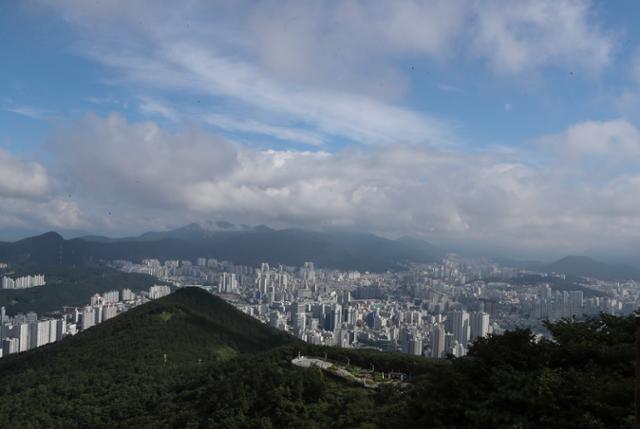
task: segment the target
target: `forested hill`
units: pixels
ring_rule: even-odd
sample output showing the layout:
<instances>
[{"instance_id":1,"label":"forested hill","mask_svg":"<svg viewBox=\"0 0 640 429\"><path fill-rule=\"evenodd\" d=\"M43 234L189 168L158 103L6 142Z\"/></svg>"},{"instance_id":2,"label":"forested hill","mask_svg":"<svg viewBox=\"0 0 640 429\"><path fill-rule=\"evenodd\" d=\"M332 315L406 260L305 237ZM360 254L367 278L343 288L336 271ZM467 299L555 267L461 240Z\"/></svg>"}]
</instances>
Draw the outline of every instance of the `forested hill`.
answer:
<instances>
[{"instance_id":1,"label":"forested hill","mask_svg":"<svg viewBox=\"0 0 640 429\"><path fill-rule=\"evenodd\" d=\"M477 341L466 358L437 361L405 355L312 346L262 324L202 290L188 288L135 309L64 341L0 360L0 427L51 428L103 428L124 427L147 428L432 428L628 428L633 426L634 317L621 318L605 316L585 322L562 321L548 326L556 341L536 340L529 331L519 330ZM383 385L378 389L365 389L314 368L304 369L291 365L291 358L299 353L325 357L337 364L406 372L412 379L407 385Z\"/></svg>"},{"instance_id":2,"label":"forested hill","mask_svg":"<svg viewBox=\"0 0 640 429\"><path fill-rule=\"evenodd\" d=\"M59 342L22 355L13 355L0 361L0 370L13 371L13 368L46 366L55 369L57 365L67 361L79 364L84 368L130 364L152 367L166 365L181 365L196 362L219 360L239 353L258 352L289 343L298 341L296 338L262 323L239 311L223 300L199 288L183 288L162 299L156 300L135 308L113 319Z\"/></svg>"}]
</instances>

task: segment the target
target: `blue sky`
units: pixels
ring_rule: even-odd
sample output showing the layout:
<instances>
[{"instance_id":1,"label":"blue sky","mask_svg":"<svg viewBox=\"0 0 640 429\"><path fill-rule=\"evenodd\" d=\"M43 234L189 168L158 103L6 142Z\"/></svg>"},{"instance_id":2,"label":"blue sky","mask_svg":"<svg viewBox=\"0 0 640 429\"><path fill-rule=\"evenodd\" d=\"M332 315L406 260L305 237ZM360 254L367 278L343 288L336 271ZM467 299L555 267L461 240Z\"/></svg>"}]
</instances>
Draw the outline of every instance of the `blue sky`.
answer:
<instances>
[{"instance_id":1,"label":"blue sky","mask_svg":"<svg viewBox=\"0 0 640 429\"><path fill-rule=\"evenodd\" d=\"M301 2L283 1L185 2L179 9L169 2L70 1L3 3L0 7L0 182L0 228L83 230L118 235L208 219L267 224L279 227L354 227L389 236L414 235L443 243L471 243L518 250L523 256L567 252L627 251L637 245L640 207L633 197L639 190L640 33L634 20L640 11L637 2L555 1L495 1Z\"/></svg>"}]
</instances>

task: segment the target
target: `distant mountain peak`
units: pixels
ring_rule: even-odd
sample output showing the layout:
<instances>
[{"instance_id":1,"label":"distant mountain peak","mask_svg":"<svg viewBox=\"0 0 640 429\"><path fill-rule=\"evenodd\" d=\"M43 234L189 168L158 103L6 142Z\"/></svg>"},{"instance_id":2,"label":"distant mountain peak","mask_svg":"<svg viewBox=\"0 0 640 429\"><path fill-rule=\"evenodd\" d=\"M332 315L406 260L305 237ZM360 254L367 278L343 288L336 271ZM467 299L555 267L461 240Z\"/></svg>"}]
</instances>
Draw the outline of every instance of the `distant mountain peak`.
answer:
<instances>
[{"instance_id":1,"label":"distant mountain peak","mask_svg":"<svg viewBox=\"0 0 640 429\"><path fill-rule=\"evenodd\" d=\"M634 267L626 265L613 265L602 262L588 256L578 255L569 255L544 267L543 270L550 272L555 272L584 277L591 277L606 280L640 279L640 270Z\"/></svg>"},{"instance_id":2,"label":"distant mountain peak","mask_svg":"<svg viewBox=\"0 0 640 429\"><path fill-rule=\"evenodd\" d=\"M31 237L18 241L18 243L23 242L64 242L64 237L58 233L54 231L50 231L36 236Z\"/></svg>"}]
</instances>

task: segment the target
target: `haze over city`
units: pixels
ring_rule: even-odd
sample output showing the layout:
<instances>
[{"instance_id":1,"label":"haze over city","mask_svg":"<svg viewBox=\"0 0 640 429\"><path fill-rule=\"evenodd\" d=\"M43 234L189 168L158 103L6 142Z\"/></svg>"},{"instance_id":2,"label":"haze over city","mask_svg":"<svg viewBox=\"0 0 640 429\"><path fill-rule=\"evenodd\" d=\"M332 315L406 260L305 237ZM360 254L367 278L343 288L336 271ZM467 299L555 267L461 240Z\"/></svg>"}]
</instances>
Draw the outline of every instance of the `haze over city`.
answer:
<instances>
[{"instance_id":1,"label":"haze over city","mask_svg":"<svg viewBox=\"0 0 640 429\"><path fill-rule=\"evenodd\" d=\"M2 64L0 73L0 228L5 238L52 230L121 236L171 228L210 219L283 228L347 228L393 238L408 235L455 248L545 260L574 253L621 259L638 244L640 220L638 157L640 153L640 34L635 21L639 9L635 2L523 1L506 8L497 2L395 2L368 4L357 2L192 2L178 10L169 2L29 1L0 5Z\"/></svg>"}]
</instances>

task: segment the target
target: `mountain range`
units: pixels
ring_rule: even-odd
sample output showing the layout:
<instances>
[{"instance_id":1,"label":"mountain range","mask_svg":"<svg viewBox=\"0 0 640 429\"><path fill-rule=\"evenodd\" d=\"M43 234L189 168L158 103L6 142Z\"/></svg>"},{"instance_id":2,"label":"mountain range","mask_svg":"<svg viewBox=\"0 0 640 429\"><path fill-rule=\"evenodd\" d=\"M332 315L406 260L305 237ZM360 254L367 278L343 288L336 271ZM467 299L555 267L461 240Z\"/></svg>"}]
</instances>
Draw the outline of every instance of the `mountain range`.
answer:
<instances>
[{"instance_id":1,"label":"mountain range","mask_svg":"<svg viewBox=\"0 0 640 429\"><path fill-rule=\"evenodd\" d=\"M603 280L626 280L631 279L636 280L640 280L640 269L630 265L622 264L608 264L586 256L580 256L570 255L547 265L543 266L543 271L562 273L569 275L584 277L591 277Z\"/></svg>"},{"instance_id":2,"label":"mountain range","mask_svg":"<svg viewBox=\"0 0 640 429\"><path fill-rule=\"evenodd\" d=\"M382 271L399 267L409 262L434 262L446 256L443 250L425 241L406 237L393 240L366 233L329 231L323 232L294 229L275 230L265 226L251 227L218 222L206 225L192 224L173 230L161 232L149 232L139 236L113 239L99 236L88 236L67 240L57 233L52 232L11 243L0 243L0 260L18 263L80 265L102 260L124 259L135 260L146 258L193 260L198 257L215 258L219 260L228 260L236 264L255 266L262 262L298 266L307 261L312 261L322 267L368 271Z\"/></svg>"},{"instance_id":3,"label":"mountain range","mask_svg":"<svg viewBox=\"0 0 640 429\"><path fill-rule=\"evenodd\" d=\"M226 222L193 223L173 230L149 232L136 236L117 238L89 235L67 240L57 233L51 232L13 242L0 242L0 260L21 264L70 266L91 264L101 260L127 259L137 261L146 258L194 260L199 257L213 258L230 261L236 264L255 266L263 262L293 266L300 266L307 261L313 261L318 267L377 272L400 268L410 262L438 262L449 252L424 240L408 237L389 239L366 233L347 231L312 231L296 229L273 229L263 225L258 226L236 225ZM497 257L495 261L503 265L543 272L555 272L580 277L590 277L606 280L640 279L640 268L622 264L609 264L584 256L569 256L548 264L532 261L519 261Z\"/></svg>"}]
</instances>

